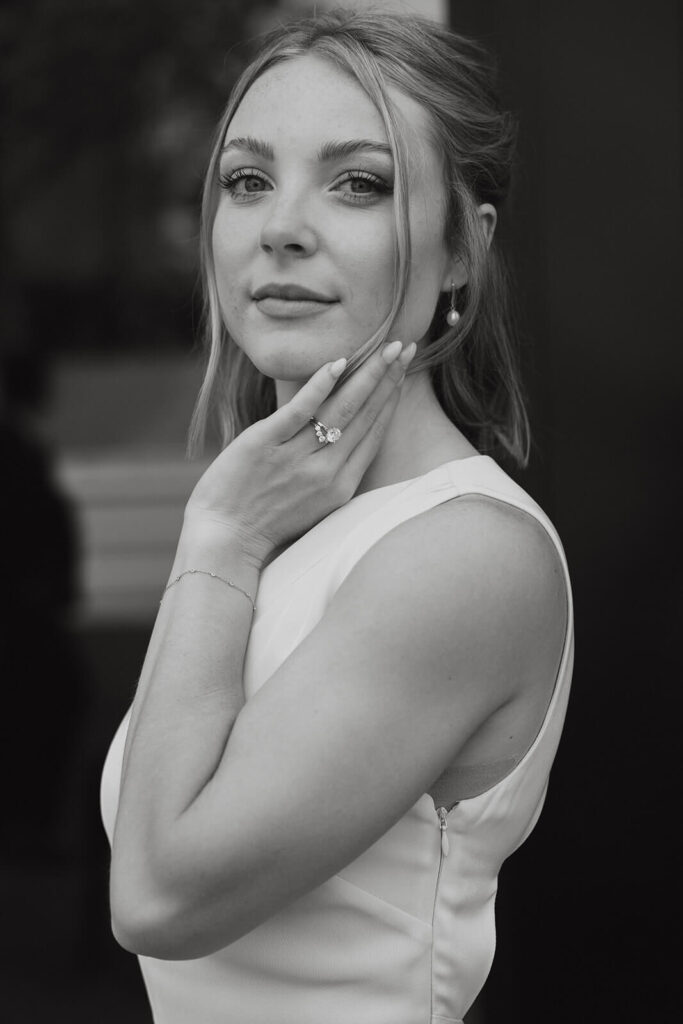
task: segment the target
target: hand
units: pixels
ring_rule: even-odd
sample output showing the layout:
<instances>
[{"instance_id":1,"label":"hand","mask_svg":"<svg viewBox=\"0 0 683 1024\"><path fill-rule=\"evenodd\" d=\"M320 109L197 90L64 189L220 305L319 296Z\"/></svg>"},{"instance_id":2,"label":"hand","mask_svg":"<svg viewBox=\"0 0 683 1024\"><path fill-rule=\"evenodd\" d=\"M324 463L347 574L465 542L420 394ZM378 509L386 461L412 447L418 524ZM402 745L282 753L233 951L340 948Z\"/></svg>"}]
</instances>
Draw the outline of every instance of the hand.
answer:
<instances>
[{"instance_id":1,"label":"hand","mask_svg":"<svg viewBox=\"0 0 683 1024\"><path fill-rule=\"evenodd\" d=\"M202 529L217 528L238 540L246 557L260 566L272 551L301 535L353 496L366 470L375 457L399 399L404 373L417 348L414 343L401 352L401 342L393 342L372 355L331 395L345 364L324 364L286 405L245 430L217 456L195 486L185 510L185 525ZM317 440L310 416L343 430L340 440L324 445Z\"/></svg>"}]
</instances>

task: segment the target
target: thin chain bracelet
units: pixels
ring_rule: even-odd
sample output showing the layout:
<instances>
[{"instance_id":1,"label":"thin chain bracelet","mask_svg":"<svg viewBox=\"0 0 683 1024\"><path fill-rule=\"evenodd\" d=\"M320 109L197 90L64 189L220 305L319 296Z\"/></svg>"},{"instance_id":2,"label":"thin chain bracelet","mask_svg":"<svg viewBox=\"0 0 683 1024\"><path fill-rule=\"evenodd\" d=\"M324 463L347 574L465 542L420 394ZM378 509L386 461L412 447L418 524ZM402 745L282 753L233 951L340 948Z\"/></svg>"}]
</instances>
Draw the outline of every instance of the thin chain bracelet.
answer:
<instances>
[{"instance_id":1,"label":"thin chain bracelet","mask_svg":"<svg viewBox=\"0 0 683 1024\"><path fill-rule=\"evenodd\" d=\"M215 573L209 571L192 568L181 573L166 586L160 604L162 603L164 594L184 576L188 574L203 574L219 580L242 593L250 602L254 613L256 609L254 601L248 593L232 581L222 577Z\"/></svg>"}]
</instances>

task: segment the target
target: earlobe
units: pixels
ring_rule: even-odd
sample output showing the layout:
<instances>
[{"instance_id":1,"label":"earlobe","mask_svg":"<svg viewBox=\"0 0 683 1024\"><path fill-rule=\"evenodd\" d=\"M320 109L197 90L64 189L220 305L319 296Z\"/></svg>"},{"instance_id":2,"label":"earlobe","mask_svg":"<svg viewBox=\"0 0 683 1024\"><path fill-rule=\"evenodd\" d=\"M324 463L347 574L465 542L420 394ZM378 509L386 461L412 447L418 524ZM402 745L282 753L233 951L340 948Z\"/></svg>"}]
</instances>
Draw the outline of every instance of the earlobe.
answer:
<instances>
[{"instance_id":1,"label":"earlobe","mask_svg":"<svg viewBox=\"0 0 683 1024\"><path fill-rule=\"evenodd\" d=\"M461 258L456 257L450 263L442 282L441 291L450 293L453 283L458 290L467 283L468 277L466 268ZM489 248L493 239L497 223L497 210L491 203L480 204L477 210L485 237L487 249Z\"/></svg>"},{"instance_id":2,"label":"earlobe","mask_svg":"<svg viewBox=\"0 0 683 1024\"><path fill-rule=\"evenodd\" d=\"M442 281L441 291L450 293L453 285L458 289L464 286L467 282L467 273L462 259L455 259L448 267L447 272Z\"/></svg>"}]
</instances>

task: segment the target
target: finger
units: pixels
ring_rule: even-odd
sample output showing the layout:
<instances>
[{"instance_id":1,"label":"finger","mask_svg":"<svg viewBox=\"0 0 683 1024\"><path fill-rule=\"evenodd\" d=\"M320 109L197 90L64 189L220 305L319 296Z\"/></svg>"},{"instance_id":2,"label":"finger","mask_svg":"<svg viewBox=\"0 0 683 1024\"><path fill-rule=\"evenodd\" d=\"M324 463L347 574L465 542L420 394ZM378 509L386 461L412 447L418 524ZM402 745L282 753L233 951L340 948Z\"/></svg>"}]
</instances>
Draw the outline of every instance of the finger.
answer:
<instances>
[{"instance_id":1,"label":"finger","mask_svg":"<svg viewBox=\"0 0 683 1024\"><path fill-rule=\"evenodd\" d=\"M324 404L316 415L329 426L334 426L344 431L353 420L370 396L384 381L390 369L401 354L403 344L399 341L394 341L369 356Z\"/></svg>"},{"instance_id":2,"label":"finger","mask_svg":"<svg viewBox=\"0 0 683 1024\"><path fill-rule=\"evenodd\" d=\"M261 422L268 432L268 438L274 443L284 443L308 425L311 417L316 416L322 404L332 390L346 365L346 359L340 359L333 363L327 363L320 367L289 401Z\"/></svg>"},{"instance_id":3,"label":"finger","mask_svg":"<svg viewBox=\"0 0 683 1024\"><path fill-rule=\"evenodd\" d=\"M384 403L373 421L352 449L343 470L356 485L360 481L379 450L399 401L402 388L394 386L392 393Z\"/></svg>"},{"instance_id":4,"label":"finger","mask_svg":"<svg viewBox=\"0 0 683 1024\"><path fill-rule=\"evenodd\" d=\"M416 345L412 342L390 366L378 385L370 395L344 430L341 438L337 445L339 456L347 459L353 449L372 427L381 410L404 378L406 369L415 353ZM334 403L337 395L333 395L325 404L321 416L324 422L336 423L335 417L329 415L326 407Z\"/></svg>"}]
</instances>

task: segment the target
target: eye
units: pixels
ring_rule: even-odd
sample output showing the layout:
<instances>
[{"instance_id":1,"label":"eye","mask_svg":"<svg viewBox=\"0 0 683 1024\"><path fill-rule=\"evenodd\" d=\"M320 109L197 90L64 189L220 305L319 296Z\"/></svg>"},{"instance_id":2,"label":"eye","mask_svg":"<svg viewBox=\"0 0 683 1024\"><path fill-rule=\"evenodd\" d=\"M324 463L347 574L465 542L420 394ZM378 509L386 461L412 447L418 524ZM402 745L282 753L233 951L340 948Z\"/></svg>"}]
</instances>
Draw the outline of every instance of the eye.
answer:
<instances>
[{"instance_id":1,"label":"eye","mask_svg":"<svg viewBox=\"0 0 683 1024\"><path fill-rule=\"evenodd\" d=\"M392 187L383 179L378 176L366 171L357 170L348 172L337 182L334 188L346 202L365 203L376 201L383 195L391 195L393 191Z\"/></svg>"},{"instance_id":2,"label":"eye","mask_svg":"<svg viewBox=\"0 0 683 1024\"><path fill-rule=\"evenodd\" d=\"M270 184L264 174L255 168L240 168L228 174L220 174L219 179L220 187L231 195L233 199L240 201L248 200L251 196L257 196L263 193Z\"/></svg>"}]
</instances>

